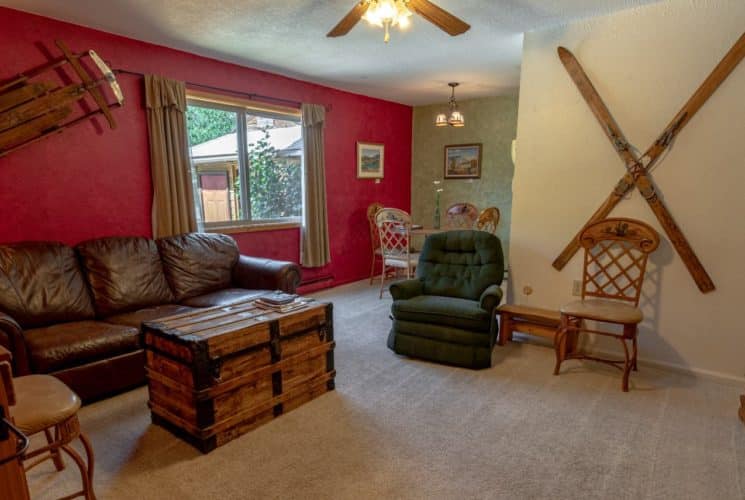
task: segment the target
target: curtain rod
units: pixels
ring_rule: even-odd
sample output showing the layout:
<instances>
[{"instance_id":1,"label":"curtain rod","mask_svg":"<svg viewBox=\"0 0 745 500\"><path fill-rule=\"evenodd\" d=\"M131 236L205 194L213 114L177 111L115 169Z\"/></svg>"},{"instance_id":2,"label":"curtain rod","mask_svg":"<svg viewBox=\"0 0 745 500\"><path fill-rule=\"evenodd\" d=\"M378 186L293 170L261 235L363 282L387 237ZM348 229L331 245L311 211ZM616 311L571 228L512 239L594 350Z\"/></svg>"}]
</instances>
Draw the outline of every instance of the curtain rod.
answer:
<instances>
[{"instance_id":1,"label":"curtain rod","mask_svg":"<svg viewBox=\"0 0 745 500\"><path fill-rule=\"evenodd\" d=\"M250 93L203 84L187 81L185 81L185 85L193 87L198 87L215 91L228 93L245 97L251 100L270 101L277 103L282 103L293 107L300 108L302 103L298 101L268 96L255 93ZM118 73L144 77L145 73L122 69L115 69L113 73ZM331 111L331 105L324 105L326 111Z\"/></svg>"}]
</instances>

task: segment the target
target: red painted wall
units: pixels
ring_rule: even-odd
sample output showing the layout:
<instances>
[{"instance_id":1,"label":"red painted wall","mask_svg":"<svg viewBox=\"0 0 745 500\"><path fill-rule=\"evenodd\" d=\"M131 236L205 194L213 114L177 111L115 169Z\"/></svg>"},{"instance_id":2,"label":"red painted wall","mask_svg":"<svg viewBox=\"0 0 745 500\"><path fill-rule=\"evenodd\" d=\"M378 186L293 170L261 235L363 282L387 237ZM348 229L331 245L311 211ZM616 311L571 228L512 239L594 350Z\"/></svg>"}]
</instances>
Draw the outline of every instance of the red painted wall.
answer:
<instances>
[{"instance_id":1,"label":"red painted wall","mask_svg":"<svg viewBox=\"0 0 745 500\"><path fill-rule=\"evenodd\" d=\"M75 53L93 48L115 68L162 75L171 78L305 102L332 105L325 124L327 187L332 263L324 269L308 270L304 277L332 274L336 285L369 275L369 238L365 212L367 205L376 200L390 206L410 209L410 190L412 109L408 106L370 98L211 59L1 7L0 11L0 82L60 55L53 41L62 38ZM152 200L147 133L141 78L121 74L119 80L126 98L125 107L114 111L119 127L113 131L98 117L0 159L0 243L27 240L58 240L70 244L97 237L115 235L151 235L150 211ZM234 235L243 253L295 261L299 259L299 229L246 233ZM380 184L356 178L356 141L385 143L385 178Z\"/></svg>"}]
</instances>

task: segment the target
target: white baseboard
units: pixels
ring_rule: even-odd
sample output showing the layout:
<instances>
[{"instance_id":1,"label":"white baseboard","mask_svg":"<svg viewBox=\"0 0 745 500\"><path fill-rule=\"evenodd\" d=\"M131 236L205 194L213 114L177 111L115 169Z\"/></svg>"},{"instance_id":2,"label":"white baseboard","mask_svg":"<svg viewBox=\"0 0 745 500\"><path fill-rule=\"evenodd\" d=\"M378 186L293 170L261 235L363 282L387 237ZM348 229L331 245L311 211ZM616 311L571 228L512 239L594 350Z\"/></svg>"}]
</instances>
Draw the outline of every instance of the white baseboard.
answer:
<instances>
[{"instance_id":1,"label":"white baseboard","mask_svg":"<svg viewBox=\"0 0 745 500\"><path fill-rule=\"evenodd\" d=\"M639 356L638 363L642 365L680 373L691 376L704 379L712 380L729 385L745 388L745 377L741 376L737 376L721 372L703 369L654 359L646 358ZM619 351L601 350L591 350L586 352L591 355L600 356L623 357L623 353ZM535 341L540 339L515 332L514 337L529 341L531 343L542 345L547 347L554 348L546 342Z\"/></svg>"}]
</instances>

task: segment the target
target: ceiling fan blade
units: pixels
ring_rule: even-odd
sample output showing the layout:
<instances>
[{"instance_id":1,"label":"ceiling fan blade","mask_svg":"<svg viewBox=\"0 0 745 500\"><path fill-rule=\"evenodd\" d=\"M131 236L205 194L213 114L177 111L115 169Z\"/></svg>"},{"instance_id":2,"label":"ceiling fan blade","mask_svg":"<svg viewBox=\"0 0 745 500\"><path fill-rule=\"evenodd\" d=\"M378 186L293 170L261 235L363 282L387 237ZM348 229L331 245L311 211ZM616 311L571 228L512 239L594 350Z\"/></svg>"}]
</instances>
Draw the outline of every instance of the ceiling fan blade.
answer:
<instances>
[{"instance_id":1,"label":"ceiling fan blade","mask_svg":"<svg viewBox=\"0 0 745 500\"><path fill-rule=\"evenodd\" d=\"M409 0L408 7L452 36L456 36L466 32L470 29L470 25L441 8L427 0Z\"/></svg>"},{"instance_id":2,"label":"ceiling fan blade","mask_svg":"<svg viewBox=\"0 0 745 500\"><path fill-rule=\"evenodd\" d=\"M368 9L370 5L370 1L362 0L357 3L352 9L326 36L329 37L336 37L346 35L358 22Z\"/></svg>"}]
</instances>

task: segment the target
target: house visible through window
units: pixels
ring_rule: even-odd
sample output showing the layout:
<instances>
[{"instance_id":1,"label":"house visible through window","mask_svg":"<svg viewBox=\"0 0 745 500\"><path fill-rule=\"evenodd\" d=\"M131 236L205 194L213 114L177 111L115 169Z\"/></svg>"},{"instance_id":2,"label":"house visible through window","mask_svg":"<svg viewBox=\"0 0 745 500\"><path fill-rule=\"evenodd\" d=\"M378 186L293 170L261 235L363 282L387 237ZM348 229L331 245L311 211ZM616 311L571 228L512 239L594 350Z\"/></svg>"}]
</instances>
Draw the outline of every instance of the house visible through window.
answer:
<instances>
[{"instance_id":1,"label":"house visible through window","mask_svg":"<svg viewBox=\"0 0 745 500\"><path fill-rule=\"evenodd\" d=\"M298 113L277 112L203 100L188 99L187 124L189 138L191 163L194 177L197 216L207 229L255 224L299 222L302 211L301 187L303 146L300 117Z\"/></svg>"}]
</instances>

